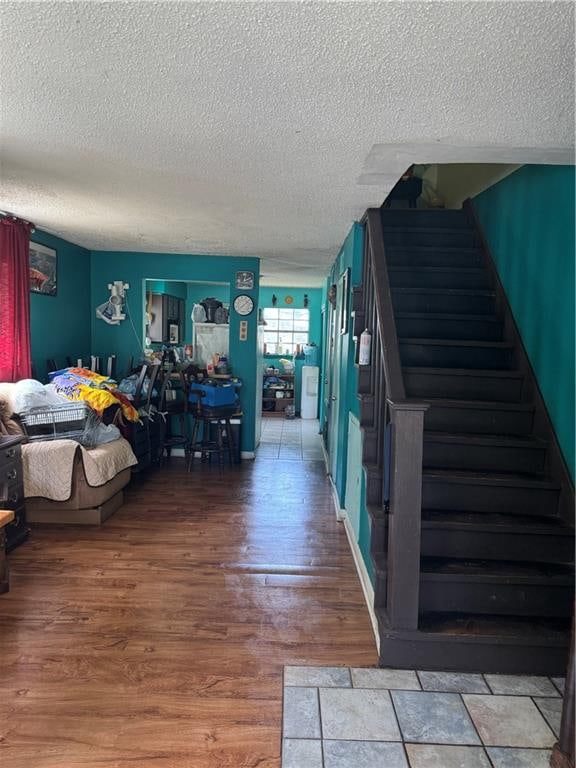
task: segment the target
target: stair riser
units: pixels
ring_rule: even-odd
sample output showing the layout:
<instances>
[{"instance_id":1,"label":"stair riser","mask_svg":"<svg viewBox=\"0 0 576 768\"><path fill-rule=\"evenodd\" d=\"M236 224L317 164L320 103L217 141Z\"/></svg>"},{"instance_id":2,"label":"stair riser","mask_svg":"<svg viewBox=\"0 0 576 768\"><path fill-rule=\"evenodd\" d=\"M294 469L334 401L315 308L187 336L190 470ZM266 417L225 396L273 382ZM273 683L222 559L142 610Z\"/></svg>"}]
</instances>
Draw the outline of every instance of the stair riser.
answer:
<instances>
[{"instance_id":1,"label":"stair riser","mask_svg":"<svg viewBox=\"0 0 576 768\"><path fill-rule=\"evenodd\" d=\"M363 430L362 447L362 459L363 463L373 464L377 462L378 444L376 431L367 428Z\"/></svg>"},{"instance_id":2,"label":"stair riser","mask_svg":"<svg viewBox=\"0 0 576 768\"><path fill-rule=\"evenodd\" d=\"M403 366L494 370L507 370L512 368L514 360L511 350L498 348L457 346L428 345L409 342L400 339L399 343L401 359Z\"/></svg>"},{"instance_id":3,"label":"stair riser","mask_svg":"<svg viewBox=\"0 0 576 768\"><path fill-rule=\"evenodd\" d=\"M422 528L422 555L432 557L444 557L494 560L523 561L553 563L570 563L574 560L573 541L572 537L551 535L525 535L517 533L506 533L444 529L433 530Z\"/></svg>"},{"instance_id":4,"label":"stair riser","mask_svg":"<svg viewBox=\"0 0 576 768\"><path fill-rule=\"evenodd\" d=\"M432 405L426 413L424 422L426 430L444 432L468 434L482 434L524 436L531 434L533 425L533 411L498 410L449 407Z\"/></svg>"},{"instance_id":5,"label":"stair riser","mask_svg":"<svg viewBox=\"0 0 576 768\"><path fill-rule=\"evenodd\" d=\"M448 247L475 247L476 245L474 232L464 229L458 232L448 232L440 230L436 232L427 231L411 230L393 231L389 228L384 228L384 243L386 248L390 247L399 246L406 248L413 246Z\"/></svg>"},{"instance_id":6,"label":"stair riser","mask_svg":"<svg viewBox=\"0 0 576 768\"><path fill-rule=\"evenodd\" d=\"M408 318L396 317L397 334L401 337L459 340L495 341L502 341L502 324L498 321L487 319L444 319L436 318L431 314L427 318Z\"/></svg>"},{"instance_id":7,"label":"stair riser","mask_svg":"<svg viewBox=\"0 0 576 768\"><path fill-rule=\"evenodd\" d=\"M490 295L480 294L475 295L454 293L410 293L398 290L391 293L395 312L422 312L452 314L470 314L474 315L489 314L493 315L495 311L494 297Z\"/></svg>"},{"instance_id":8,"label":"stair riser","mask_svg":"<svg viewBox=\"0 0 576 768\"><path fill-rule=\"evenodd\" d=\"M558 491L553 489L529 487L510 487L494 485L475 485L464 483L428 481L424 476L423 483L423 507L427 509L448 510L467 512L486 512L518 514L551 515L556 514L558 503Z\"/></svg>"},{"instance_id":9,"label":"stair riser","mask_svg":"<svg viewBox=\"0 0 576 768\"><path fill-rule=\"evenodd\" d=\"M451 444L434 442L425 440L423 464L427 468L504 472L528 474L542 474L544 470L546 454L544 449L536 448L526 448L491 445L482 446L466 444Z\"/></svg>"},{"instance_id":10,"label":"stair riser","mask_svg":"<svg viewBox=\"0 0 576 768\"><path fill-rule=\"evenodd\" d=\"M374 557L383 557L386 550L387 534L387 523L386 518L378 518L380 519L371 518L371 555Z\"/></svg>"},{"instance_id":11,"label":"stair riser","mask_svg":"<svg viewBox=\"0 0 576 768\"><path fill-rule=\"evenodd\" d=\"M383 489L382 478L377 472L371 471L366 473L366 503L371 505L378 506L382 505Z\"/></svg>"},{"instance_id":12,"label":"stair riser","mask_svg":"<svg viewBox=\"0 0 576 768\"><path fill-rule=\"evenodd\" d=\"M375 578L374 587L374 608L381 608L385 607L386 603L387 587L387 580L384 576L380 574L376 574Z\"/></svg>"},{"instance_id":13,"label":"stair riser","mask_svg":"<svg viewBox=\"0 0 576 768\"><path fill-rule=\"evenodd\" d=\"M372 385L371 380L371 370L370 366L360 366L358 369L358 394L371 394L371 389Z\"/></svg>"},{"instance_id":14,"label":"stair riser","mask_svg":"<svg viewBox=\"0 0 576 768\"><path fill-rule=\"evenodd\" d=\"M437 272L414 269L397 270L390 268L389 273L390 284L392 288L430 288L453 289L482 290L488 290L491 286L489 275L486 271L481 270L467 271L449 270Z\"/></svg>"},{"instance_id":15,"label":"stair riser","mask_svg":"<svg viewBox=\"0 0 576 768\"><path fill-rule=\"evenodd\" d=\"M364 311L359 310L354 313L353 319L353 336L358 338L366 327L366 321Z\"/></svg>"},{"instance_id":16,"label":"stair riser","mask_svg":"<svg viewBox=\"0 0 576 768\"><path fill-rule=\"evenodd\" d=\"M516 403L520 401L522 396L522 379L497 377L452 376L447 374L415 373L404 371L404 382L408 397L422 398L433 397L448 399L477 400L492 402L503 402Z\"/></svg>"},{"instance_id":17,"label":"stair riser","mask_svg":"<svg viewBox=\"0 0 576 768\"><path fill-rule=\"evenodd\" d=\"M363 427L369 427L373 425L375 416L374 411L375 405L373 397L367 395L360 399L360 425Z\"/></svg>"},{"instance_id":18,"label":"stair riser","mask_svg":"<svg viewBox=\"0 0 576 768\"><path fill-rule=\"evenodd\" d=\"M428 580L423 574L420 586L420 612L449 612L453 613L470 612L477 614L542 617L553 618L569 618L572 614L572 601L573 593L570 586L558 586L550 584L498 584L476 583L469 581L458 581L456 576L454 579Z\"/></svg>"},{"instance_id":19,"label":"stair riser","mask_svg":"<svg viewBox=\"0 0 576 768\"><path fill-rule=\"evenodd\" d=\"M382 222L385 227L388 223L393 226L410 227L416 226L430 228L434 227L445 228L457 228L469 230L471 225L464 211L460 210L428 210L412 209L408 210L396 209L382 209Z\"/></svg>"},{"instance_id":20,"label":"stair riser","mask_svg":"<svg viewBox=\"0 0 576 768\"><path fill-rule=\"evenodd\" d=\"M413 642L403 636L397 637L382 626L380 633L380 665L384 667L449 671L541 675L564 675L567 663L569 649L546 644L502 643L496 637L492 642L483 638L477 642L465 642L459 637L443 636L433 641L415 633Z\"/></svg>"},{"instance_id":21,"label":"stair riser","mask_svg":"<svg viewBox=\"0 0 576 768\"><path fill-rule=\"evenodd\" d=\"M399 266L405 267L410 266L416 268L429 266L450 267L478 267L482 266L482 257L480 251L472 252L463 251L431 250L405 249L388 249L386 255L387 262L390 267Z\"/></svg>"}]
</instances>

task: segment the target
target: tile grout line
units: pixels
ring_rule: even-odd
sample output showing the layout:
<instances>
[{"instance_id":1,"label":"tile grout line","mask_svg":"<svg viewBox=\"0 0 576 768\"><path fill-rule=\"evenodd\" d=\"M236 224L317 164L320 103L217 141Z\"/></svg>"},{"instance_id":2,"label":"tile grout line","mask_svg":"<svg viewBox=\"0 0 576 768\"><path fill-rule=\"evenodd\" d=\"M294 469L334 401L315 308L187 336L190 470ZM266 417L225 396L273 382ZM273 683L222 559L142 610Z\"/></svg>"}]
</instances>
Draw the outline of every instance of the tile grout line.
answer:
<instances>
[{"instance_id":1,"label":"tile grout line","mask_svg":"<svg viewBox=\"0 0 576 768\"><path fill-rule=\"evenodd\" d=\"M480 745L485 753L488 757L489 761L492 762L487 752L485 743L480 734L472 716L466 705L464 698L464 694L460 693L457 695L459 696L465 711L479 740Z\"/></svg>"},{"instance_id":2,"label":"tile grout line","mask_svg":"<svg viewBox=\"0 0 576 768\"><path fill-rule=\"evenodd\" d=\"M325 768L324 753L324 740L323 731L322 712L320 698L320 687L316 687L317 697L317 701L319 718L320 734L320 747L322 768Z\"/></svg>"}]
</instances>

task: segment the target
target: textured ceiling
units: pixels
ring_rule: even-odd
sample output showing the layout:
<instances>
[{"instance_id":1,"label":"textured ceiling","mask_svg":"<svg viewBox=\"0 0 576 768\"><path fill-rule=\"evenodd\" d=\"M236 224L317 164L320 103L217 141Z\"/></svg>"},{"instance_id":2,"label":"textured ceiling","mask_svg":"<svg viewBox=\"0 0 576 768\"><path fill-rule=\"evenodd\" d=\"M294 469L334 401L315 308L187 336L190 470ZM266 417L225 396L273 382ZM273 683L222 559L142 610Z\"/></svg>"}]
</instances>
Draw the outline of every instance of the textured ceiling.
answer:
<instances>
[{"instance_id":1,"label":"textured ceiling","mask_svg":"<svg viewBox=\"0 0 576 768\"><path fill-rule=\"evenodd\" d=\"M1 2L0 89L2 127L0 208L33 220L37 225L89 248L260 256L268 284L315 284L325 274L351 224L370 205L379 204L409 162L567 162L574 138L573 4L560 2L259 2L47 2Z\"/></svg>"}]
</instances>

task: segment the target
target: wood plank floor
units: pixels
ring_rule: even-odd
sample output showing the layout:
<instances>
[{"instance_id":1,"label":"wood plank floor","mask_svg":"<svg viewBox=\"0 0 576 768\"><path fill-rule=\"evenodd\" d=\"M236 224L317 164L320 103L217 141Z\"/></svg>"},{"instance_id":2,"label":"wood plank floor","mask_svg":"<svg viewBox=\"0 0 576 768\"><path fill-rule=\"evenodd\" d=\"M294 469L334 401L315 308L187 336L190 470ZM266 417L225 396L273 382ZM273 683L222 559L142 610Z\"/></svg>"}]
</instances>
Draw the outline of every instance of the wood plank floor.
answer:
<instances>
[{"instance_id":1,"label":"wood plank floor","mask_svg":"<svg viewBox=\"0 0 576 768\"><path fill-rule=\"evenodd\" d=\"M258 460L226 473L222 484L216 470L196 468L188 475L181 460L173 459L170 465L129 489L125 506L100 528L36 526L29 541L11 554L11 591L0 598L0 764L16 768L275 768L280 765L282 666L288 664L376 665L377 657L371 626L343 528L336 521L323 463Z\"/></svg>"}]
</instances>

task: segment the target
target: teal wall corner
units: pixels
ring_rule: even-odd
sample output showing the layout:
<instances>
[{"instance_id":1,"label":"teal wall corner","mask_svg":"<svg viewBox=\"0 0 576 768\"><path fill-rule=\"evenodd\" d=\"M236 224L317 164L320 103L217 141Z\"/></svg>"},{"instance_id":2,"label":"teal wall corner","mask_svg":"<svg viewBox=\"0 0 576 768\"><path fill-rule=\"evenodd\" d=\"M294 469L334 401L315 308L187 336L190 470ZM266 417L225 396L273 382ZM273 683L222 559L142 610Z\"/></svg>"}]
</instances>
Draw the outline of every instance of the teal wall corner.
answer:
<instances>
[{"instance_id":1,"label":"teal wall corner","mask_svg":"<svg viewBox=\"0 0 576 768\"><path fill-rule=\"evenodd\" d=\"M57 253L57 296L51 296L30 292L31 351L34 374L39 380L45 381L47 377L47 359L54 359L58 366L65 367L65 357L70 356L75 360L80 357L85 357L91 353L90 267L90 251L60 238L37 229L31 235L30 240L54 249Z\"/></svg>"},{"instance_id":2,"label":"teal wall corner","mask_svg":"<svg viewBox=\"0 0 576 768\"><path fill-rule=\"evenodd\" d=\"M571 166L528 166L523 167L475 197L473 201L495 262L567 464L574 478L575 403L574 349L575 345L575 168Z\"/></svg>"}]
</instances>

